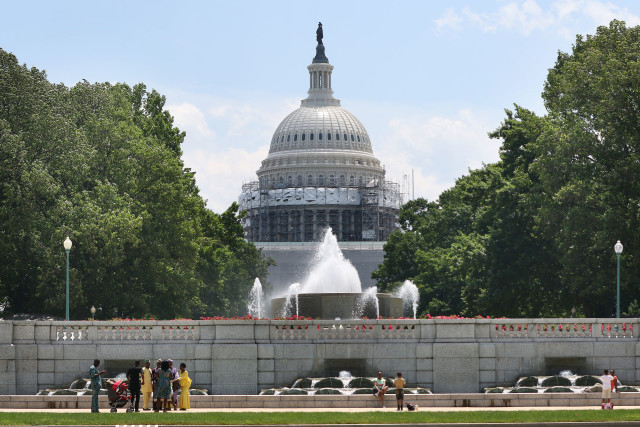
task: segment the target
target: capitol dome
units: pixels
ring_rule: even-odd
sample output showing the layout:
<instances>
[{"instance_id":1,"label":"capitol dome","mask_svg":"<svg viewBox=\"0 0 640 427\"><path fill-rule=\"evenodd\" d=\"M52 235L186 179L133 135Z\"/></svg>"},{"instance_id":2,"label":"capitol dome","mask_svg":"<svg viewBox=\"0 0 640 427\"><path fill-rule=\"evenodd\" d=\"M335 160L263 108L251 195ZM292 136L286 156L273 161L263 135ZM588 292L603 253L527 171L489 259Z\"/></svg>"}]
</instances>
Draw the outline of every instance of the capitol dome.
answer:
<instances>
[{"instance_id":1,"label":"capitol dome","mask_svg":"<svg viewBox=\"0 0 640 427\"><path fill-rule=\"evenodd\" d=\"M309 74L308 96L301 101L301 106L285 117L276 129L271 140L269 153L257 171L258 181L244 185L239 201L241 208L248 210L244 223L247 238L252 241L316 241L330 225L340 240L384 240L394 228L400 200L396 184L385 181L385 169L373 153L371 140L364 126L353 114L341 107L340 101L333 96L332 83L333 67L324 53L321 25L319 27L318 43L312 64L307 67Z\"/></svg>"},{"instance_id":2,"label":"capitol dome","mask_svg":"<svg viewBox=\"0 0 640 427\"><path fill-rule=\"evenodd\" d=\"M280 124L274 134L271 142L270 153L291 150L303 150L322 149L362 151L368 153L373 153L368 134L361 122L350 112L339 106L303 106L289 114Z\"/></svg>"}]
</instances>

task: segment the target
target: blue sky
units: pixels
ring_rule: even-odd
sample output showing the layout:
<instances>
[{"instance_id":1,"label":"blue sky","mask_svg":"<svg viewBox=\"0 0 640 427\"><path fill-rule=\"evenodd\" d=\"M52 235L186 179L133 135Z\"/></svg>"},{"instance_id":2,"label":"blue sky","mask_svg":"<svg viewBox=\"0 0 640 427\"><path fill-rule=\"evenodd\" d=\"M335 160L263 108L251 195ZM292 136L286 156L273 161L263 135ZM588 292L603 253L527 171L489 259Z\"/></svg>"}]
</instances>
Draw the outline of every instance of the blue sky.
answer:
<instances>
[{"instance_id":1,"label":"blue sky","mask_svg":"<svg viewBox=\"0 0 640 427\"><path fill-rule=\"evenodd\" d=\"M398 181L415 170L415 195L433 199L469 169L498 160L499 142L487 139L487 133L500 125L505 109L516 103L542 114L545 110L540 96L548 69L553 67L558 50L569 51L576 34L593 34L598 25L606 25L613 18L626 21L628 25L640 25L640 1L569 0L559 1L370 1L97 1L1 1L0 47L15 54L22 63L46 70L51 81L72 85L81 80L135 83L142 82L164 94L177 125L188 133L183 148L185 165L195 170L197 182L211 209L221 211L237 198L243 182L254 179L261 160L267 155L270 139L279 122L306 97L308 79L307 68L315 53L315 31L318 20L323 22L326 54L335 67L332 81L335 96L342 100L342 106L356 115L368 130L376 154L385 165L388 177Z\"/></svg>"}]
</instances>

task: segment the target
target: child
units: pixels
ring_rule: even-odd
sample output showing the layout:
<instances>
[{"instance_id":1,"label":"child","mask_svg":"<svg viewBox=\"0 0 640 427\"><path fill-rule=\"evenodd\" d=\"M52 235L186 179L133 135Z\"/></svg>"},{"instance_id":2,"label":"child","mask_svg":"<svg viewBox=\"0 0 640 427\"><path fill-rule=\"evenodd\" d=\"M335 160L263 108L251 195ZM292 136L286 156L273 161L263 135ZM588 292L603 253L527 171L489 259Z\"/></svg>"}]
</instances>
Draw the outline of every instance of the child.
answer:
<instances>
[{"instance_id":1,"label":"child","mask_svg":"<svg viewBox=\"0 0 640 427\"><path fill-rule=\"evenodd\" d=\"M404 378L402 378L401 372L397 372L397 377L394 381L395 388L396 392L397 408L398 412L403 410L403 406L404 388L406 383Z\"/></svg>"}]
</instances>

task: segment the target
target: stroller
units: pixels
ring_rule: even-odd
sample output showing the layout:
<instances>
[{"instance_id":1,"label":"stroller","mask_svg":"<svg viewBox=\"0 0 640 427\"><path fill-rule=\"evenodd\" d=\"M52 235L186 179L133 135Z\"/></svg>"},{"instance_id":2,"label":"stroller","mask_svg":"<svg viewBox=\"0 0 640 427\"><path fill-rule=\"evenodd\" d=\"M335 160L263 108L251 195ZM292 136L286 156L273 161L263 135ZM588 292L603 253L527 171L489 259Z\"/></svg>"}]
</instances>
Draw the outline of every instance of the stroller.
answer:
<instances>
[{"instance_id":1,"label":"stroller","mask_svg":"<svg viewBox=\"0 0 640 427\"><path fill-rule=\"evenodd\" d=\"M133 412L133 402L126 381L118 380L109 387L107 391L108 396L109 404L111 408L110 412L114 413L117 412L117 408L121 408L128 404L130 406L126 409L126 413Z\"/></svg>"}]
</instances>

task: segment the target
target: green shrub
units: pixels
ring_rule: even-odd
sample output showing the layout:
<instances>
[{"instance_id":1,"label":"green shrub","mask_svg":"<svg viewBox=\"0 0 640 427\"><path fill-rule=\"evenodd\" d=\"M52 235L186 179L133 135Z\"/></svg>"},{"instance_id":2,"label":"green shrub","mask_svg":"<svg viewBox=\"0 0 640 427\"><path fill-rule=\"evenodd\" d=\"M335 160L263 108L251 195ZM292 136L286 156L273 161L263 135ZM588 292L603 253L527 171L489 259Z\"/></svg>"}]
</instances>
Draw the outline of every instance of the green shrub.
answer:
<instances>
[{"instance_id":1,"label":"green shrub","mask_svg":"<svg viewBox=\"0 0 640 427\"><path fill-rule=\"evenodd\" d=\"M544 393L552 393L569 392L573 392L573 390L571 388L563 386L553 386L555 387L551 387L545 390Z\"/></svg>"},{"instance_id":2,"label":"green shrub","mask_svg":"<svg viewBox=\"0 0 640 427\"><path fill-rule=\"evenodd\" d=\"M541 384L542 387L568 386L572 386L571 381L569 378L558 376L552 376L543 380Z\"/></svg>"},{"instance_id":3,"label":"green shrub","mask_svg":"<svg viewBox=\"0 0 640 427\"><path fill-rule=\"evenodd\" d=\"M539 380L537 377L533 376L529 376L527 377L521 377L516 383L516 387L537 387L538 385Z\"/></svg>"},{"instance_id":4,"label":"green shrub","mask_svg":"<svg viewBox=\"0 0 640 427\"><path fill-rule=\"evenodd\" d=\"M576 379L575 384L577 386L592 386L598 384L602 384L602 383L601 379L591 375L584 375L586 376L581 376Z\"/></svg>"},{"instance_id":5,"label":"green shrub","mask_svg":"<svg viewBox=\"0 0 640 427\"><path fill-rule=\"evenodd\" d=\"M314 384L313 388L344 388L344 385L341 379L336 378L328 377L330 378L325 378L321 380Z\"/></svg>"},{"instance_id":6,"label":"green shrub","mask_svg":"<svg viewBox=\"0 0 640 427\"><path fill-rule=\"evenodd\" d=\"M312 380L308 378L298 378L291 387L292 388L311 388Z\"/></svg>"},{"instance_id":7,"label":"green shrub","mask_svg":"<svg viewBox=\"0 0 640 427\"><path fill-rule=\"evenodd\" d=\"M348 388L362 388L366 387L373 388L374 384L374 383L371 379L363 377L358 377L351 380L348 385Z\"/></svg>"}]
</instances>

